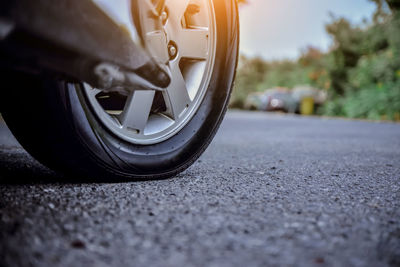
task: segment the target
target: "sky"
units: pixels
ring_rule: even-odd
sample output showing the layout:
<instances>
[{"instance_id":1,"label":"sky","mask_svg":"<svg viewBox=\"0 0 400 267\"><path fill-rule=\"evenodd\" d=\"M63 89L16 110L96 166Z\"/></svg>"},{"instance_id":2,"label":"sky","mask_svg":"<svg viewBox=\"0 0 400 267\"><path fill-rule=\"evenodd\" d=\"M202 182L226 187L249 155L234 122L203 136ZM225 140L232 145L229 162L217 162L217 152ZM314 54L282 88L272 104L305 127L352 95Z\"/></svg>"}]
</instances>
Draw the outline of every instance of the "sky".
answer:
<instances>
[{"instance_id":1,"label":"sky","mask_svg":"<svg viewBox=\"0 0 400 267\"><path fill-rule=\"evenodd\" d=\"M331 13L338 17L344 17L355 23L361 23L364 18L370 18L375 9L375 5L371 2L366 0L248 0L249 4L240 7L240 18L241 42L240 47L241 53L247 56L259 56L267 60L288 59L292 59L297 58L300 54L301 50L310 45L317 47L325 51L330 47L331 40L325 30L325 24L331 21L330 14Z\"/></svg>"}]
</instances>

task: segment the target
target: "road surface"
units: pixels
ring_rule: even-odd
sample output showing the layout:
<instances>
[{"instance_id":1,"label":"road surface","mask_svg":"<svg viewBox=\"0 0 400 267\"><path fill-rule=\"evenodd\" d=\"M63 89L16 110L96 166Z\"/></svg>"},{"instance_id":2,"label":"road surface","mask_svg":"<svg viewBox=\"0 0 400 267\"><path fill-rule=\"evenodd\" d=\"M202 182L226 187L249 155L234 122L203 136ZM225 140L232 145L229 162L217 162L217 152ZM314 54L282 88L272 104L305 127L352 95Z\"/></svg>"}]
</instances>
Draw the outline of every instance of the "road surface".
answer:
<instances>
[{"instance_id":1,"label":"road surface","mask_svg":"<svg viewBox=\"0 0 400 267\"><path fill-rule=\"evenodd\" d=\"M241 266L400 266L400 125L396 124L287 116L272 114L230 111L217 136L201 159L189 169L175 178L161 181L91 184L78 182L76 177L62 177L41 166L21 149L2 123L0 129L0 266Z\"/></svg>"}]
</instances>

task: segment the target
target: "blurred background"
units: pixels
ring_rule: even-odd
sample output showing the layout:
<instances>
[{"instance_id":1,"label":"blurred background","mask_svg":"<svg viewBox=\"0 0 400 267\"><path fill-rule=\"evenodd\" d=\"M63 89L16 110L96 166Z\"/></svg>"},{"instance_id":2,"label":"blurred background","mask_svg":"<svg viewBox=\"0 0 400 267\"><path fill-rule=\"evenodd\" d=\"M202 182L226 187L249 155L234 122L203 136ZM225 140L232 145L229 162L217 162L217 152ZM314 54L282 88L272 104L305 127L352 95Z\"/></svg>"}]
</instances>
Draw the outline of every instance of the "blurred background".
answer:
<instances>
[{"instance_id":1,"label":"blurred background","mask_svg":"<svg viewBox=\"0 0 400 267\"><path fill-rule=\"evenodd\" d=\"M230 105L231 108L267 111L274 111L312 115L336 116L367 119L400 121L400 0L308 0L304 1L290 0L239 0L241 21L241 53L236 82Z\"/></svg>"}]
</instances>

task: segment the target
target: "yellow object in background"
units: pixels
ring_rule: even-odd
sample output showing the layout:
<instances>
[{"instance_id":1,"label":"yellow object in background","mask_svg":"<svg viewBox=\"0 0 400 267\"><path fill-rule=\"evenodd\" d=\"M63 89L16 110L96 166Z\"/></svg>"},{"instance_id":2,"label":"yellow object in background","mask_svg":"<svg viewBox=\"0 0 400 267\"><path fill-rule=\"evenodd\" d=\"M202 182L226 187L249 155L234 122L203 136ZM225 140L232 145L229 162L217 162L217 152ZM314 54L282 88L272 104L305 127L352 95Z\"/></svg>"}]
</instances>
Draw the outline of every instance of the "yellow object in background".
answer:
<instances>
[{"instance_id":1,"label":"yellow object in background","mask_svg":"<svg viewBox=\"0 0 400 267\"><path fill-rule=\"evenodd\" d=\"M400 123L400 112L395 112L394 116L394 120L397 121L399 121Z\"/></svg>"},{"instance_id":2,"label":"yellow object in background","mask_svg":"<svg viewBox=\"0 0 400 267\"><path fill-rule=\"evenodd\" d=\"M300 111L301 115L312 115L314 112L314 98L312 97L303 97L300 104Z\"/></svg>"}]
</instances>

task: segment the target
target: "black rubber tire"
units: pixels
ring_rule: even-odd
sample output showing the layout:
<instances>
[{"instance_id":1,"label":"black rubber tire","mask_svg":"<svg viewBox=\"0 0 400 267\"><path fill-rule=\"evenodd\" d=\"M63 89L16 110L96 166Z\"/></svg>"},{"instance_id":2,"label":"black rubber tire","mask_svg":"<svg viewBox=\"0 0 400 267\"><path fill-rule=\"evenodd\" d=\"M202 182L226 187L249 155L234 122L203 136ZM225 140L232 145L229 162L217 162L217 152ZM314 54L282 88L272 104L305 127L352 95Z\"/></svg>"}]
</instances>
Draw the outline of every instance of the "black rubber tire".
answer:
<instances>
[{"instance_id":1,"label":"black rubber tire","mask_svg":"<svg viewBox=\"0 0 400 267\"><path fill-rule=\"evenodd\" d=\"M13 100L3 111L3 117L16 138L29 153L45 165L55 170L81 177L113 181L120 179L128 180L143 179L159 179L173 176L189 167L205 150L214 136L224 116L228 103L234 79L238 57L238 46L239 38L238 15L236 0L213 0L216 15L217 27L217 45L215 65L210 84L201 106L187 125L177 134L164 142L152 145L136 145L125 141L112 134L100 123L86 103L82 88L79 84L66 82L51 75L37 75L7 74L5 78L13 80L13 87L19 88L4 88L3 92L9 92L15 96L6 97Z\"/></svg>"}]
</instances>

